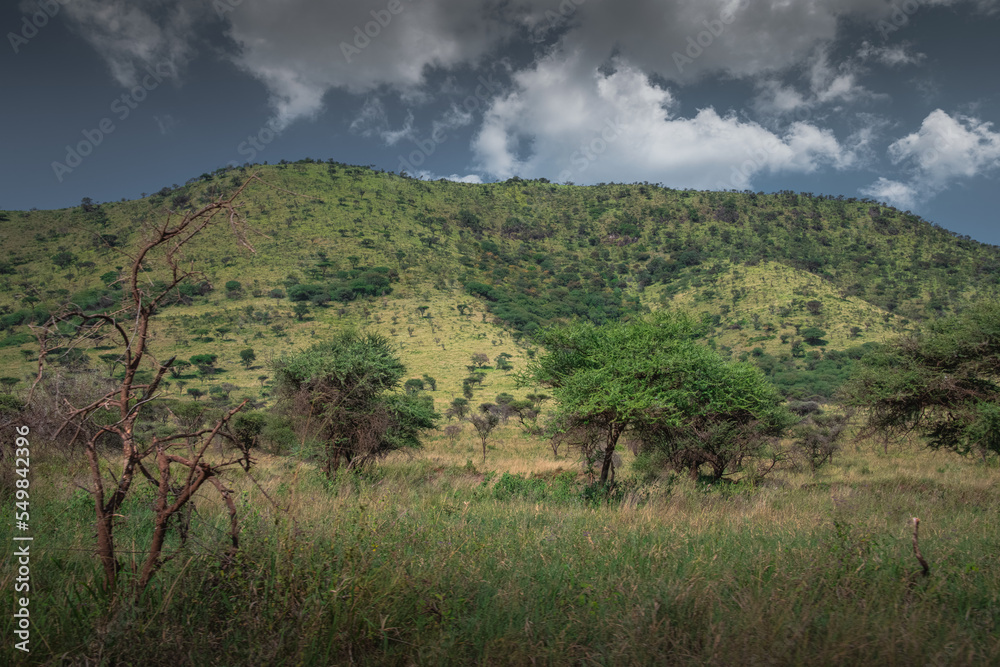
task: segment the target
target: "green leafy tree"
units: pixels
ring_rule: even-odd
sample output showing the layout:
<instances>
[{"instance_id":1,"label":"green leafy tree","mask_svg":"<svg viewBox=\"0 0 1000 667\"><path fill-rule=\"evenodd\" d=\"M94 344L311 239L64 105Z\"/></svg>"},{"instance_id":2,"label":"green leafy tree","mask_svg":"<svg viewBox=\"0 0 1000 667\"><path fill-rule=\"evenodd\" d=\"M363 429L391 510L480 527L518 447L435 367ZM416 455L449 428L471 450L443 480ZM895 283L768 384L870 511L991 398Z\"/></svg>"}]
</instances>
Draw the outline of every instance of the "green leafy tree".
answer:
<instances>
[{"instance_id":1,"label":"green leafy tree","mask_svg":"<svg viewBox=\"0 0 1000 667\"><path fill-rule=\"evenodd\" d=\"M509 360L513 357L507 353L501 353L495 358L496 366L497 370L507 371L512 370L513 366Z\"/></svg>"},{"instance_id":2,"label":"green leafy tree","mask_svg":"<svg viewBox=\"0 0 1000 667\"><path fill-rule=\"evenodd\" d=\"M424 374L422 377L423 382L430 387L431 391L437 391L437 381L434 377Z\"/></svg>"},{"instance_id":3,"label":"green leafy tree","mask_svg":"<svg viewBox=\"0 0 1000 667\"><path fill-rule=\"evenodd\" d=\"M304 302L299 302L294 306L293 311L298 321L301 321L310 313L308 305Z\"/></svg>"},{"instance_id":4,"label":"green leafy tree","mask_svg":"<svg viewBox=\"0 0 1000 667\"><path fill-rule=\"evenodd\" d=\"M464 419L469 410L469 403L467 398L458 397L453 399L449 407L445 412L445 414L449 419L454 417L460 420Z\"/></svg>"},{"instance_id":5,"label":"green leafy tree","mask_svg":"<svg viewBox=\"0 0 1000 667\"><path fill-rule=\"evenodd\" d=\"M98 357L108 365L108 372L109 378L114 376L118 366L124 364L124 357L119 353L107 353L105 354L100 354Z\"/></svg>"},{"instance_id":6,"label":"green leafy tree","mask_svg":"<svg viewBox=\"0 0 1000 667\"><path fill-rule=\"evenodd\" d=\"M260 412L245 412L237 415L229 424L229 435L236 446L243 452L247 465L249 462L249 451L258 445L258 439L268 423L267 416Z\"/></svg>"},{"instance_id":7,"label":"green leafy tree","mask_svg":"<svg viewBox=\"0 0 1000 667\"><path fill-rule=\"evenodd\" d=\"M68 251L62 251L52 256L52 260L55 265L60 268L66 268L75 262L76 258L74 254Z\"/></svg>"},{"instance_id":8,"label":"green leafy tree","mask_svg":"<svg viewBox=\"0 0 1000 667\"><path fill-rule=\"evenodd\" d=\"M827 335L827 332L817 327L809 327L801 329L800 334L806 343L813 346L819 346L826 345L827 341L823 338Z\"/></svg>"},{"instance_id":9,"label":"green leafy tree","mask_svg":"<svg viewBox=\"0 0 1000 667\"><path fill-rule=\"evenodd\" d=\"M404 389L407 394L415 394L424 389L424 384L423 380L414 378L407 380L404 384Z\"/></svg>"},{"instance_id":10,"label":"green leafy tree","mask_svg":"<svg viewBox=\"0 0 1000 667\"><path fill-rule=\"evenodd\" d=\"M240 358L246 369L250 369L253 363L256 359L255 351L251 348L243 349L239 354Z\"/></svg>"},{"instance_id":11,"label":"green leafy tree","mask_svg":"<svg viewBox=\"0 0 1000 667\"><path fill-rule=\"evenodd\" d=\"M185 371L193 365L190 362L182 360L175 360L170 367L171 376L176 379L181 378Z\"/></svg>"},{"instance_id":12,"label":"green leafy tree","mask_svg":"<svg viewBox=\"0 0 1000 667\"><path fill-rule=\"evenodd\" d=\"M345 331L328 341L281 360L275 365L275 380L279 395L290 412L297 417L304 435L322 440L322 469L331 475L345 460L348 468L361 467L399 449L420 447L419 435L424 431L435 427L438 416L420 397L399 392L400 383L406 372L390 341L379 335Z\"/></svg>"},{"instance_id":13,"label":"green leafy tree","mask_svg":"<svg viewBox=\"0 0 1000 667\"><path fill-rule=\"evenodd\" d=\"M486 463L487 447L487 442L490 435L500 423L500 418L491 408L493 404L483 404L479 414L473 414L469 416L469 420L481 441L483 454L483 462Z\"/></svg>"},{"instance_id":14,"label":"green leafy tree","mask_svg":"<svg viewBox=\"0 0 1000 667\"><path fill-rule=\"evenodd\" d=\"M215 371L215 364L218 357L214 354L201 354L190 357L190 363L197 367L200 373L204 375L212 375Z\"/></svg>"},{"instance_id":15,"label":"green leafy tree","mask_svg":"<svg viewBox=\"0 0 1000 667\"><path fill-rule=\"evenodd\" d=\"M883 436L887 443L891 438L916 431L933 449L945 449L964 454L974 453L986 458L1000 452L1000 305L993 302L977 305L962 314L930 323L924 333L903 337L864 356L841 394L844 402L859 409L865 421L863 433Z\"/></svg>"},{"instance_id":16,"label":"green leafy tree","mask_svg":"<svg viewBox=\"0 0 1000 667\"><path fill-rule=\"evenodd\" d=\"M783 400L758 369L750 364L730 362L696 340L702 334L696 321L684 313L659 313L640 320L598 326L588 323L541 332L541 342L546 349L520 378L522 384L550 386L558 403L556 421L566 428L582 428L601 437L604 452L599 483L606 484L611 473L617 445L622 435L630 430L641 451L656 452L667 462L696 474L701 464L710 463L717 478L734 471L746 459L760 452L769 437L780 435L794 419L782 406ZM729 442L733 444L720 451L720 445Z\"/></svg>"}]
</instances>

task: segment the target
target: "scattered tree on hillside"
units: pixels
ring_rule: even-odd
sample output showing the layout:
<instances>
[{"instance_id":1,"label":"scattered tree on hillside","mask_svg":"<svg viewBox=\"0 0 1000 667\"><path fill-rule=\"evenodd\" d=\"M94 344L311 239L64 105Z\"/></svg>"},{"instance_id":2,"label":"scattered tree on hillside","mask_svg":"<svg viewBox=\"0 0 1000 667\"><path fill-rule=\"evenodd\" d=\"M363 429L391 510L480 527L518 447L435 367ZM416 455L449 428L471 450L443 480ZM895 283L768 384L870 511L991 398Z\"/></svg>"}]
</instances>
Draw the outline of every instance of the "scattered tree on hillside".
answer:
<instances>
[{"instance_id":1,"label":"scattered tree on hillside","mask_svg":"<svg viewBox=\"0 0 1000 667\"><path fill-rule=\"evenodd\" d=\"M489 437L493 431L500 423L500 417L491 409L493 404L484 404L480 406L480 413L471 414L468 419L472 425L481 441L483 453L483 462L486 463L487 443Z\"/></svg>"},{"instance_id":2,"label":"scattered tree on hillside","mask_svg":"<svg viewBox=\"0 0 1000 667\"><path fill-rule=\"evenodd\" d=\"M502 353L496 356L495 361L497 370L508 371L513 369L513 365L509 362L512 357L509 353Z\"/></svg>"},{"instance_id":3,"label":"scattered tree on hillside","mask_svg":"<svg viewBox=\"0 0 1000 667\"><path fill-rule=\"evenodd\" d=\"M246 348L239 353L240 358L246 369L250 369L253 363L256 359L255 351L251 348Z\"/></svg>"},{"instance_id":4,"label":"scattered tree on hillside","mask_svg":"<svg viewBox=\"0 0 1000 667\"><path fill-rule=\"evenodd\" d=\"M469 404L467 398L454 398L445 413L446 417L450 418L454 417L460 420L464 419L469 410Z\"/></svg>"},{"instance_id":5,"label":"scattered tree on hillside","mask_svg":"<svg viewBox=\"0 0 1000 667\"><path fill-rule=\"evenodd\" d=\"M180 378L188 367L192 366L190 362L182 360L175 360L170 369L171 376L176 379Z\"/></svg>"},{"instance_id":6,"label":"scattered tree on hillside","mask_svg":"<svg viewBox=\"0 0 1000 667\"><path fill-rule=\"evenodd\" d=\"M197 367L199 371L202 375L212 375L215 371L215 366L218 356L214 354L198 354L200 355L195 355L190 358L190 363Z\"/></svg>"},{"instance_id":7,"label":"scattered tree on hillside","mask_svg":"<svg viewBox=\"0 0 1000 667\"><path fill-rule=\"evenodd\" d=\"M800 334L805 342L813 346L819 346L826 345L827 341L823 338L827 335L827 332L817 327L808 327L800 330Z\"/></svg>"}]
</instances>

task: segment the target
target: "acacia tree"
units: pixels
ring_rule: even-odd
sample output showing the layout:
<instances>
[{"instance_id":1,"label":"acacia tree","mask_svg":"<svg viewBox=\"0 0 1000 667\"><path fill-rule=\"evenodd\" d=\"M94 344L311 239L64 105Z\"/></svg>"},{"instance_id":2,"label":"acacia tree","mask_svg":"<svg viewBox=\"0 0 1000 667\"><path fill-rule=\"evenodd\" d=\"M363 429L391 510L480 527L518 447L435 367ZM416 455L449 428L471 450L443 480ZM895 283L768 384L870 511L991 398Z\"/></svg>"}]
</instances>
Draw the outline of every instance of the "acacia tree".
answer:
<instances>
[{"instance_id":1,"label":"acacia tree","mask_svg":"<svg viewBox=\"0 0 1000 667\"><path fill-rule=\"evenodd\" d=\"M659 313L637 321L596 326L588 323L542 332L540 340L547 353L538 356L519 379L522 385L550 386L558 403L554 423L568 430L589 432L588 443L595 447L594 434L599 434L603 453L600 482L605 485L611 473L617 445L627 431L641 450L665 450L671 463L697 473L699 466L709 462L716 477L734 471L743 460L758 453L767 439L781 434L793 420L776 391L753 365L727 361L699 342L700 325L683 313ZM723 440L734 443L732 447L719 447Z\"/></svg>"},{"instance_id":2,"label":"acacia tree","mask_svg":"<svg viewBox=\"0 0 1000 667\"><path fill-rule=\"evenodd\" d=\"M246 348L239 353L240 358L246 369L250 369L253 363L256 359L255 351L251 348Z\"/></svg>"},{"instance_id":3,"label":"acacia tree","mask_svg":"<svg viewBox=\"0 0 1000 667\"><path fill-rule=\"evenodd\" d=\"M33 327L39 342L38 374L27 399L30 403L48 365L50 353L58 349L81 351L95 340L117 341L125 375L107 392L83 407L71 407L53 438L69 432L71 442L87 436L84 449L89 464L90 486L96 513L97 550L108 590L115 591L120 565L114 534L122 507L138 474L156 489L152 534L134 587L138 596L161 566L178 552L164 553L170 524L206 482L215 487L230 511L230 552L239 548L237 512L228 489L218 477L226 467L239 464L242 459L211 461L206 457L210 444L218 437L227 437L227 423L244 405L232 409L210 427L162 437L153 435L147 442L137 436L137 424L160 395L164 377L175 361L171 358L161 363L150 351L151 322L161 306L176 300L182 285L204 278L200 272L186 267L185 252L194 239L211 227L227 222L239 245L253 252L245 237L245 223L235 203L254 176L230 195L180 216L168 212L163 222L147 230L146 237L133 255L124 280L127 297L121 311L91 312L75 308L53 315L44 326ZM113 465L104 460L104 451L97 445L110 434L122 445L119 461ZM153 377L146 383L138 379L148 370ZM102 418L109 412L117 417L109 424ZM182 545L187 531L180 531Z\"/></svg>"},{"instance_id":4,"label":"acacia tree","mask_svg":"<svg viewBox=\"0 0 1000 667\"><path fill-rule=\"evenodd\" d=\"M892 438L914 433L923 438L931 448L951 450L961 454L976 453L984 459L1000 452L1000 304L987 302L974 306L962 314L930 323L924 333L903 337L865 356L842 392L842 399L849 405L858 408L864 419L862 435L880 435L888 443Z\"/></svg>"},{"instance_id":5,"label":"acacia tree","mask_svg":"<svg viewBox=\"0 0 1000 667\"><path fill-rule=\"evenodd\" d=\"M398 449L420 447L419 436L423 430L434 428L438 415L419 396L398 391L401 379L406 375L405 367L396 355L389 340L377 334L360 334L354 331L346 331L305 351L280 360L275 365L275 378L278 394L288 410L298 419L303 438L319 438L322 442L322 469L329 475L336 471L344 460L349 468L364 466Z\"/></svg>"},{"instance_id":6,"label":"acacia tree","mask_svg":"<svg viewBox=\"0 0 1000 667\"><path fill-rule=\"evenodd\" d=\"M489 437L495 429L500 424L500 418L492 408L496 407L491 404L481 404L479 414L471 414L468 419L481 441L483 453L483 462L485 465L487 452L487 442Z\"/></svg>"}]
</instances>

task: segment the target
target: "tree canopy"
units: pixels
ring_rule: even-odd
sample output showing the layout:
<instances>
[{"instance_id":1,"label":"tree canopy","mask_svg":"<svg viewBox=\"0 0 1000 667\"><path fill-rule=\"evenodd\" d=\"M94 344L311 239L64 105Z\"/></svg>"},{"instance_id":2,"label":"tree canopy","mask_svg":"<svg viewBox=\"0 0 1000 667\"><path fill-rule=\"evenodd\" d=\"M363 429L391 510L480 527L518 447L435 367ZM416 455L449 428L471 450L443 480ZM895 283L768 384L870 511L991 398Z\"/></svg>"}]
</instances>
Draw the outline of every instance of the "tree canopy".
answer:
<instances>
[{"instance_id":1,"label":"tree canopy","mask_svg":"<svg viewBox=\"0 0 1000 667\"><path fill-rule=\"evenodd\" d=\"M923 437L930 447L949 449L963 454L976 453L983 456L1000 452L1000 304L988 302L977 305L962 314L931 322L923 333L904 337L865 356L843 392L843 401L860 409L865 418L867 431L889 438L913 432Z\"/></svg>"},{"instance_id":2,"label":"tree canopy","mask_svg":"<svg viewBox=\"0 0 1000 667\"><path fill-rule=\"evenodd\" d=\"M275 379L279 394L285 400L289 410L299 418L300 426L307 436L317 438L323 442L323 468L328 473L337 469L343 458L351 468L362 466L398 449L420 447L419 435L423 430L433 428L438 415L419 397L398 392L401 380L406 374L406 369L393 350L390 341L377 334L359 334L353 330L339 334L333 339L281 360L275 365Z\"/></svg>"},{"instance_id":3,"label":"tree canopy","mask_svg":"<svg viewBox=\"0 0 1000 667\"><path fill-rule=\"evenodd\" d=\"M780 434L792 421L779 395L757 368L747 363L730 362L698 341L702 326L685 313L662 312L635 321L598 326L588 323L542 332L539 337L547 352L531 363L520 381L525 384L540 384L551 387L558 403L556 421L567 427L601 432L605 447L600 481L605 484L611 471L616 444L626 431L632 431L643 446L676 446L726 431L728 437L757 435L761 438ZM701 463L712 463L718 477L725 473L731 460L719 465L704 456L674 462L695 471Z\"/></svg>"}]
</instances>

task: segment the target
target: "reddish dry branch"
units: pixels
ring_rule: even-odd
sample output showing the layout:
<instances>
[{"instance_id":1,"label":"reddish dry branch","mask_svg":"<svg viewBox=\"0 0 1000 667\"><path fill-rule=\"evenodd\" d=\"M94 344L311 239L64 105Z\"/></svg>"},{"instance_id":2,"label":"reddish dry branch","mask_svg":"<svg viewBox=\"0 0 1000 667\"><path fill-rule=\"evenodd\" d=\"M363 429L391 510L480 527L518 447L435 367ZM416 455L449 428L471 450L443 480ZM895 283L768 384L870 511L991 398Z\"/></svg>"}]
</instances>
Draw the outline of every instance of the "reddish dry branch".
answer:
<instances>
[{"instance_id":1,"label":"reddish dry branch","mask_svg":"<svg viewBox=\"0 0 1000 667\"><path fill-rule=\"evenodd\" d=\"M251 181L259 180L255 173L229 197L206 205L181 217L168 213L165 222L154 229L131 259L125 292L131 296L129 305L111 313L89 313L76 309L51 317L44 326L34 328L39 344L39 371L29 393L29 402L43 376L48 357L59 344L54 341L68 337L58 329L70 325L73 329L66 347L70 349L100 335L102 329L112 328L123 351L124 376L115 387L89 404L78 408L71 406L55 437L73 426L72 443L84 433L84 427L99 409L117 411L118 421L102 426L88 438L85 449L90 470L97 525L97 549L105 574L105 584L113 591L119 566L114 541L114 520L131 487L136 470L158 489L156 518L152 542L138 582L137 593L141 593L155 572L166 561L161 557L169 519L184 506L205 481L213 478L223 467L240 463L236 460L213 465L204 462L204 455L209 445L227 423L246 403L241 404L217 422L214 428L160 440L154 438L151 446L140 451L135 438L136 422L146 404L155 399L164 377L175 359L160 363L149 351L150 321L162 303L183 283L202 274L193 268L183 270L180 266L184 247L223 213L239 245L254 252L246 239L245 222L234 204ZM105 434L112 434L120 440L122 446L121 475L111 481L113 490L108 498L97 445ZM154 254L166 265L170 278L154 293L149 292L143 276L154 262ZM205 437L191 460L167 453L174 440ZM147 384L136 383L136 376L147 356L155 370L154 378ZM171 484L170 467L173 463L188 467L187 479L178 487ZM235 521L235 508L226 488L212 479L231 511L231 520ZM143 460L155 453L159 474L158 480L143 464ZM233 532L234 549L238 542Z\"/></svg>"}]
</instances>

